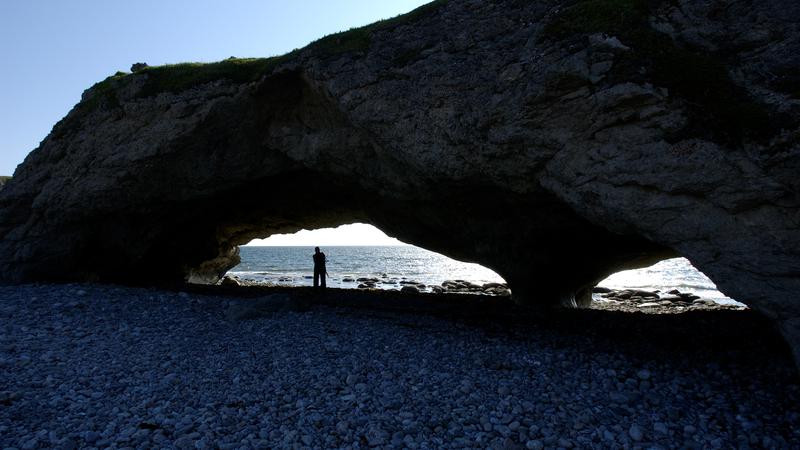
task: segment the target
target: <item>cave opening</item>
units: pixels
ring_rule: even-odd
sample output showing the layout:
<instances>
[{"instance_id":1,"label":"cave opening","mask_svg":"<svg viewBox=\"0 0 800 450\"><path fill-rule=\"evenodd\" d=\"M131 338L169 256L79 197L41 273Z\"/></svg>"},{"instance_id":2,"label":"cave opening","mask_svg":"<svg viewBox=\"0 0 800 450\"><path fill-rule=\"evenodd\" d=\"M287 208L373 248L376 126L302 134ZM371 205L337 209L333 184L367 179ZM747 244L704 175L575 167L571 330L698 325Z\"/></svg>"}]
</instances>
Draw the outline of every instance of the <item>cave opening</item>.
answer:
<instances>
[{"instance_id":1,"label":"cave opening","mask_svg":"<svg viewBox=\"0 0 800 450\"><path fill-rule=\"evenodd\" d=\"M510 296L510 291L504 279L495 271L475 263L460 261L424 248L409 244L388 236L377 227L363 223L351 223L332 228L308 230L304 229L290 234L275 234L263 239L254 239L239 248L240 263L225 274L243 285L252 283L279 286L301 287L313 285L312 275L313 271L312 253L318 245L327 256L327 286L331 288L356 288L441 293L477 293L489 295Z\"/></svg>"},{"instance_id":2,"label":"cave opening","mask_svg":"<svg viewBox=\"0 0 800 450\"><path fill-rule=\"evenodd\" d=\"M375 226L364 223L350 223L334 227L310 229L302 229L293 233L277 233L262 239L256 238L238 248L240 262L227 271L222 281L233 279L237 284L291 287L309 287L313 285L313 248L319 246L327 256L328 288L398 290L426 293L467 293L509 297L513 292L500 274L479 264L457 260L436 252L404 242L389 236ZM697 300L706 306L710 302L723 305L745 306L720 292L712 281L683 257L662 259L644 267L618 271L599 281L591 297L595 305L624 301L637 307L668 306L687 307Z\"/></svg>"},{"instance_id":3,"label":"cave opening","mask_svg":"<svg viewBox=\"0 0 800 450\"><path fill-rule=\"evenodd\" d=\"M661 302L661 306L687 306L697 300L697 304L708 306L712 304L740 307L746 306L721 292L716 285L709 277L692 265L688 259L681 257L663 259L652 265L642 268L620 271L610 275L599 283L592 296L595 302L605 302L623 300L628 300L632 297L641 304L649 305L656 302ZM624 299L616 297L625 292L633 293L630 297ZM647 292L659 295L648 298Z\"/></svg>"}]
</instances>

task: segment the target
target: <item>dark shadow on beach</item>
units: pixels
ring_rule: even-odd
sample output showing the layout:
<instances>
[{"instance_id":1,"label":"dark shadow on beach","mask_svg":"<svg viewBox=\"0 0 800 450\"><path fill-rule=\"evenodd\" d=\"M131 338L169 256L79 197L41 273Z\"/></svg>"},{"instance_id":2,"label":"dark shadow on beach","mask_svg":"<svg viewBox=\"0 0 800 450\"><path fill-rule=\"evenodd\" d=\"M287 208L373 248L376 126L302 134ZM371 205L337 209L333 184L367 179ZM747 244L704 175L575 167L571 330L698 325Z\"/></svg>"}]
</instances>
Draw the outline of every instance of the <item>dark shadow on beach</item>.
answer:
<instances>
[{"instance_id":1,"label":"dark shadow on beach","mask_svg":"<svg viewBox=\"0 0 800 450\"><path fill-rule=\"evenodd\" d=\"M752 310L698 310L675 314L652 314L592 309L559 309L546 312L514 304L509 298L481 295L412 293L384 290L334 289L319 292L310 287L226 286L205 286L193 285L185 289L192 293L254 299L273 294L286 294L297 310L306 311L322 307L338 307L341 313L394 321L404 327L416 327L415 316L434 316L452 321L454 327L468 327L506 339L533 339L538 331L564 337L565 342L579 342L580 350L590 356L595 352L603 352L613 349L641 362L678 360L690 358L703 363L773 369L796 378L796 370L789 347L767 319Z\"/></svg>"}]
</instances>

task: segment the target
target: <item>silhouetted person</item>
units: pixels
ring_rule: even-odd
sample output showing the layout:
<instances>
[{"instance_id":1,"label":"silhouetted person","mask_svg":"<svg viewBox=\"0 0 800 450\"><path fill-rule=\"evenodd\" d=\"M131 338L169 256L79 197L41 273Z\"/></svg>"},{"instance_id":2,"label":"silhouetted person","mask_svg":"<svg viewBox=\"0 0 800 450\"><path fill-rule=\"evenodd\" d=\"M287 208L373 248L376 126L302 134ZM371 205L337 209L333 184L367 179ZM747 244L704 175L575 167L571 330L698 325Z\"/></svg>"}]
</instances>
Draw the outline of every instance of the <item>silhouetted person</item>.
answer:
<instances>
[{"instance_id":1,"label":"silhouetted person","mask_svg":"<svg viewBox=\"0 0 800 450\"><path fill-rule=\"evenodd\" d=\"M327 273L326 268L326 259L325 254L320 251L319 247L315 247L315 254L313 255L314 267L314 277L313 286L316 288L320 286L323 288L326 288L326 277ZM319 283L321 278L321 284Z\"/></svg>"}]
</instances>

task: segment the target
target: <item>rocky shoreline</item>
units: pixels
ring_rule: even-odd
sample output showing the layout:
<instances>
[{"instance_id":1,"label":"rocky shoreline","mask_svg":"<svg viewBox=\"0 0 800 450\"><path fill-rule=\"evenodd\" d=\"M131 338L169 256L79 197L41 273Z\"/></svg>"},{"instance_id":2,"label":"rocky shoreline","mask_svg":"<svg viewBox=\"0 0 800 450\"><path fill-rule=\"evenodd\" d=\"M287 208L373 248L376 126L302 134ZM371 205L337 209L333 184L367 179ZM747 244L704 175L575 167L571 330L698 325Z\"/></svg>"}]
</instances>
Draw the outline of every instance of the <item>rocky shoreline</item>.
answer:
<instances>
[{"instance_id":1,"label":"rocky shoreline","mask_svg":"<svg viewBox=\"0 0 800 450\"><path fill-rule=\"evenodd\" d=\"M682 292L676 289L666 292L631 289L614 289L598 286L593 289L594 296L591 308L607 310L615 310L631 312L636 311L659 314L678 313L695 310L737 309L746 309L747 306L717 303L713 299L705 298L689 292ZM510 297L512 293L507 283L476 283L465 280L446 280L439 285L428 285L412 279L402 278L392 278L385 275L381 277L343 277L341 282L350 283L359 290L398 290L402 292L414 294L422 293L443 294L466 294L505 297ZM286 285L257 281L226 275L218 284L224 286L233 287L242 286L279 288ZM287 283L293 279L287 278Z\"/></svg>"},{"instance_id":2,"label":"rocky shoreline","mask_svg":"<svg viewBox=\"0 0 800 450\"><path fill-rule=\"evenodd\" d=\"M584 310L554 312L545 318L518 308L498 297L335 289L322 294L306 288L183 287L180 291L96 285L28 285L0 288L0 448L368 448L787 448L800 446L800 382L786 346L765 321L751 311L694 310L683 314L624 314L618 311ZM256 306L256 314L237 316L231 313Z\"/></svg>"},{"instance_id":3,"label":"rocky shoreline","mask_svg":"<svg viewBox=\"0 0 800 450\"><path fill-rule=\"evenodd\" d=\"M488 282L480 284L465 280L445 280L439 285L427 285L423 282L405 277L391 277L386 274L380 276L370 277L354 277L346 276L340 279L347 289L347 283L358 289L373 290L388 289L411 293L422 293L426 292L438 294L446 293L451 294L468 294L491 295L505 297L512 295L507 283ZM272 287L283 286L294 281L292 278L278 278L279 284L252 280L233 275L225 275L218 284L226 286L263 286Z\"/></svg>"},{"instance_id":4,"label":"rocky shoreline","mask_svg":"<svg viewBox=\"0 0 800 450\"><path fill-rule=\"evenodd\" d=\"M718 303L711 299L701 297L692 293L684 292L674 289L663 294L658 291L650 291L631 289L621 289L617 290L603 287L594 287L593 292L594 296L591 308L598 309L631 312L642 312L652 314L674 314L699 310L743 310L748 308L743 305Z\"/></svg>"}]
</instances>

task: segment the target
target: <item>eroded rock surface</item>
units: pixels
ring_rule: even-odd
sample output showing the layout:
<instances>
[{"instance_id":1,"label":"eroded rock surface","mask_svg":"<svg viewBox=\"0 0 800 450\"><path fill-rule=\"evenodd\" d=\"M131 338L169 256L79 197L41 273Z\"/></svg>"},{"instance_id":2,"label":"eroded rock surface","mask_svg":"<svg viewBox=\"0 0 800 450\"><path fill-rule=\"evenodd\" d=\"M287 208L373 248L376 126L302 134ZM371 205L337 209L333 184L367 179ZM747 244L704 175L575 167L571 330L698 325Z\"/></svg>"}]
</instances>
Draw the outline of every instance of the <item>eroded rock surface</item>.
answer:
<instances>
[{"instance_id":1,"label":"eroded rock surface","mask_svg":"<svg viewBox=\"0 0 800 450\"><path fill-rule=\"evenodd\" d=\"M681 254L714 280L722 292L773 318L796 348L800 348L800 203L797 174L800 170L800 79L800 5L790 1L718 2L502 1L452 0L435 2L403 17L326 38L284 57L261 60L227 60L213 65L150 67L99 82L26 160L0 195L0 276L7 282L38 280L98 280L131 283L187 280L214 281L238 261L237 246L255 237L359 221L371 223L404 241L494 269L507 280L517 300L542 305L587 303L592 285L612 272Z\"/></svg>"}]
</instances>

